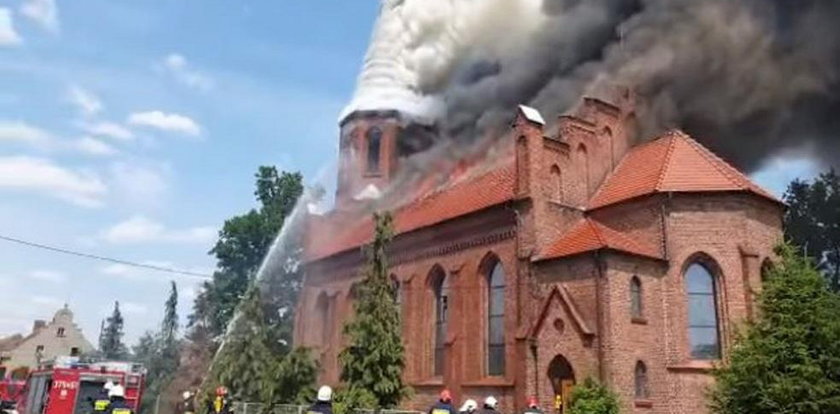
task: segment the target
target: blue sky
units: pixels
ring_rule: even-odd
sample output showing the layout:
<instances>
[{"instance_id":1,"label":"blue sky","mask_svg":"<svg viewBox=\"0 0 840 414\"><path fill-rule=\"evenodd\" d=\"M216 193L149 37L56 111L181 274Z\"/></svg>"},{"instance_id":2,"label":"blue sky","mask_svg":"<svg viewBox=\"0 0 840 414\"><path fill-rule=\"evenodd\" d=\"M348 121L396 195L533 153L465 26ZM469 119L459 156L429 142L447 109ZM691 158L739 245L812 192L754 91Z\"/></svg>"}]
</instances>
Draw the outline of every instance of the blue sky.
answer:
<instances>
[{"instance_id":1,"label":"blue sky","mask_svg":"<svg viewBox=\"0 0 840 414\"><path fill-rule=\"evenodd\" d=\"M330 167L335 156L338 112L350 98L378 5L376 0L330 1L168 0L0 0L0 234L114 257L210 273L214 263L207 253L223 220L253 207L253 175L258 165L271 164L287 170L301 170L309 180L334 174ZM108 314L114 300L122 301L128 342L158 323L171 275L137 270L0 243L0 335L26 330L35 318L48 318L67 301L88 338L95 341L100 320ZM182 291L182 316L187 313L197 279L175 277Z\"/></svg>"},{"instance_id":2,"label":"blue sky","mask_svg":"<svg viewBox=\"0 0 840 414\"><path fill-rule=\"evenodd\" d=\"M134 261L210 273L214 263L207 253L223 220L253 207L253 175L258 165L268 164L303 172L309 181L333 182L338 113L351 96L378 5L378 0L0 0L0 234ZM48 318L64 303L69 303L88 338L95 342L100 321L109 313L114 299L122 302L128 343L158 324L171 275L85 260L0 242L0 335L26 331L34 318ZM816 168L805 159L775 159L753 177L779 194L791 178L812 176ZM198 279L175 276L181 290L181 315L187 315Z\"/></svg>"}]
</instances>

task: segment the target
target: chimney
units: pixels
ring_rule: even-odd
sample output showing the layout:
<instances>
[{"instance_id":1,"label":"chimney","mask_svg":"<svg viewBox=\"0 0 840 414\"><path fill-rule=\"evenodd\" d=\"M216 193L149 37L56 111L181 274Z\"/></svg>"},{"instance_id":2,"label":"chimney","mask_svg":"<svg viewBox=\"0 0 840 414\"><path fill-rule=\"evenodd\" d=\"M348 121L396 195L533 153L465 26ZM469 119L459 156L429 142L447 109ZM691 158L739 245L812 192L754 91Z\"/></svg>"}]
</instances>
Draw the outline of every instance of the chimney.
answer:
<instances>
[{"instance_id":1,"label":"chimney","mask_svg":"<svg viewBox=\"0 0 840 414\"><path fill-rule=\"evenodd\" d=\"M32 333L36 333L40 330L46 327L46 321L42 320L35 320L33 326Z\"/></svg>"}]
</instances>

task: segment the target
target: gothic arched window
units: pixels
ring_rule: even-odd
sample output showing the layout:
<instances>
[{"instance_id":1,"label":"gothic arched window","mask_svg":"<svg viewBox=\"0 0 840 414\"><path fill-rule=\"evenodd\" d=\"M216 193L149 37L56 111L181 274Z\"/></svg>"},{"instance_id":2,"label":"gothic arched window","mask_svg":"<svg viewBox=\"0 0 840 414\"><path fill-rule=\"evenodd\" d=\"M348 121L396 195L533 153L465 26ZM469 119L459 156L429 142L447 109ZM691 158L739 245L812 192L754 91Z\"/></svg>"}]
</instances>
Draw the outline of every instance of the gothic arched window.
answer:
<instances>
[{"instance_id":1,"label":"gothic arched window","mask_svg":"<svg viewBox=\"0 0 840 414\"><path fill-rule=\"evenodd\" d=\"M372 173L378 173L380 169L380 156L381 152L382 130L378 127L372 127L368 132L367 136L368 140L367 144L367 172Z\"/></svg>"},{"instance_id":2,"label":"gothic arched window","mask_svg":"<svg viewBox=\"0 0 840 414\"><path fill-rule=\"evenodd\" d=\"M641 281L637 276L633 276L630 282L630 293L631 313L631 317L635 319L639 319L643 318L643 311L642 288Z\"/></svg>"},{"instance_id":3,"label":"gothic arched window","mask_svg":"<svg viewBox=\"0 0 840 414\"><path fill-rule=\"evenodd\" d=\"M437 266L432 270L431 280L431 284L434 296L435 314L434 353L434 370L433 375L442 377L444 369L444 354L447 331L449 312L449 292L448 279L444 271L441 267Z\"/></svg>"},{"instance_id":4,"label":"gothic arched window","mask_svg":"<svg viewBox=\"0 0 840 414\"><path fill-rule=\"evenodd\" d=\"M720 359L719 325L718 316L715 278L706 266L695 261L687 269L685 273L685 286L688 303L688 326L691 357L697 359Z\"/></svg>"},{"instance_id":5,"label":"gothic arched window","mask_svg":"<svg viewBox=\"0 0 840 414\"><path fill-rule=\"evenodd\" d=\"M635 394L635 399L649 399L648 376L647 369L645 365L642 361L637 361L634 372Z\"/></svg>"},{"instance_id":6,"label":"gothic arched window","mask_svg":"<svg viewBox=\"0 0 840 414\"><path fill-rule=\"evenodd\" d=\"M487 277L487 313L488 317L487 340L487 374L490 376L503 376L505 373L505 331L504 327L505 311L505 272L500 262L496 259L490 268Z\"/></svg>"}]
</instances>

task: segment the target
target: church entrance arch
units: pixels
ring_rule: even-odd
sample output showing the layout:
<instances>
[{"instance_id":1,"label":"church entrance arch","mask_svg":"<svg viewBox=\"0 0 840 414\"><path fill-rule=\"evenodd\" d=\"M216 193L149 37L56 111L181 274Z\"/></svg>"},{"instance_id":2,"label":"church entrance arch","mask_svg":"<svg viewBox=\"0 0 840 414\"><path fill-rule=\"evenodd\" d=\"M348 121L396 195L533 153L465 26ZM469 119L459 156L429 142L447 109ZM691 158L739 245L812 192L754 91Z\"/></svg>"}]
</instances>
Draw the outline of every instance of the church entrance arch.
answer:
<instances>
[{"instance_id":1,"label":"church entrance arch","mask_svg":"<svg viewBox=\"0 0 840 414\"><path fill-rule=\"evenodd\" d=\"M554 403L553 407L555 413L563 414L568 412L568 404L571 393L575 383L575 377L573 369L567 359L563 356L559 354L552 359L549 365L547 374L554 393Z\"/></svg>"}]
</instances>

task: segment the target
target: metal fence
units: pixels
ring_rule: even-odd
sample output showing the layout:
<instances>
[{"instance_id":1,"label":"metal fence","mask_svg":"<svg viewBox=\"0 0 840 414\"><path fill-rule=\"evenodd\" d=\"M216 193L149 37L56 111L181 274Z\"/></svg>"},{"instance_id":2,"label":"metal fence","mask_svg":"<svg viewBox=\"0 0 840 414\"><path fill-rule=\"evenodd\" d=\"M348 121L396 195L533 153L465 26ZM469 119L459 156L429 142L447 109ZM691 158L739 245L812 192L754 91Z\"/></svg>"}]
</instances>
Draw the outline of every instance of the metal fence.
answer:
<instances>
[{"instance_id":1,"label":"metal fence","mask_svg":"<svg viewBox=\"0 0 840 414\"><path fill-rule=\"evenodd\" d=\"M260 403L233 402L231 407L235 414L306 414L309 407L301 405L295 405L279 404L274 406L269 413L263 412L264 404ZM379 414L424 414L418 411L397 410L385 409L387 410L381 410L377 413ZM371 409L357 409L354 414L377 414L375 410Z\"/></svg>"}]
</instances>

